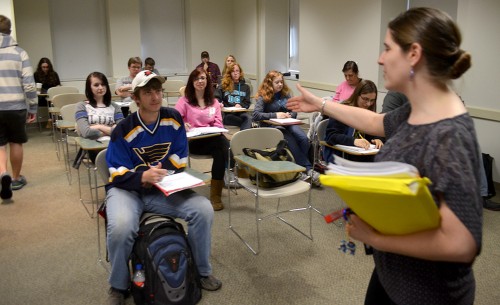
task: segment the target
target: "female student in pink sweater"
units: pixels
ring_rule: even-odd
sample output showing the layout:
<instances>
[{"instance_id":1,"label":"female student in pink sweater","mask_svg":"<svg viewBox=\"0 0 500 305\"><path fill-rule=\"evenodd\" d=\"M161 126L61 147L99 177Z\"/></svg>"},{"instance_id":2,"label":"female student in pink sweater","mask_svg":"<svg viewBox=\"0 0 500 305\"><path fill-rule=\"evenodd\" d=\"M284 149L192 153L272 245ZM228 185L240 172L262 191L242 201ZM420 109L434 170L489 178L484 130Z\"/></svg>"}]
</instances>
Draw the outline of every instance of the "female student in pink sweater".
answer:
<instances>
[{"instance_id":1,"label":"female student in pink sweater","mask_svg":"<svg viewBox=\"0 0 500 305\"><path fill-rule=\"evenodd\" d=\"M180 98L175 107L181 113L187 132L192 128L201 127L223 127L221 109L221 104L213 96L213 92L210 78L202 68L197 68L190 74L185 91L185 96ZM228 161L229 140L223 135L199 139L189 141L189 148L190 152L197 154L211 155L213 158L210 200L215 211L222 210L224 207L221 199L222 189L224 185L223 179Z\"/></svg>"},{"instance_id":2,"label":"female student in pink sweater","mask_svg":"<svg viewBox=\"0 0 500 305\"><path fill-rule=\"evenodd\" d=\"M345 77L345 81L342 82L336 89L336 93L333 98L333 102L341 102L348 99L352 94L354 90L361 80L362 79L358 77L359 71L357 64L353 61L347 61L344 65L342 71Z\"/></svg>"}]
</instances>

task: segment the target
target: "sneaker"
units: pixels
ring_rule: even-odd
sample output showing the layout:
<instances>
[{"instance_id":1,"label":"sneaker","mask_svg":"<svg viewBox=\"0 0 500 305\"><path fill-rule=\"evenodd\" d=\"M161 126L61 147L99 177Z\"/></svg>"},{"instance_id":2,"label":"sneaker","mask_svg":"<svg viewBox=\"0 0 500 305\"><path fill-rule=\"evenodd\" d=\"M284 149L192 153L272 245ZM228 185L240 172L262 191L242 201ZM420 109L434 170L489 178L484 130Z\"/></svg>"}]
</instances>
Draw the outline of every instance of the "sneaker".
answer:
<instances>
[{"instance_id":1,"label":"sneaker","mask_svg":"<svg viewBox=\"0 0 500 305\"><path fill-rule=\"evenodd\" d=\"M6 173L5 173L0 176L1 191L0 189L0 198L5 199L10 199L12 196L12 188L11 190L12 179L10 175Z\"/></svg>"},{"instance_id":2,"label":"sneaker","mask_svg":"<svg viewBox=\"0 0 500 305\"><path fill-rule=\"evenodd\" d=\"M25 177L21 175L19 178L20 179L12 180L12 190L18 190L24 187L27 183L27 181Z\"/></svg>"},{"instance_id":3,"label":"sneaker","mask_svg":"<svg viewBox=\"0 0 500 305\"><path fill-rule=\"evenodd\" d=\"M110 305L124 305L125 303L125 297L123 293L119 290L112 287L111 286L108 292L107 304Z\"/></svg>"},{"instance_id":4,"label":"sneaker","mask_svg":"<svg viewBox=\"0 0 500 305\"><path fill-rule=\"evenodd\" d=\"M308 172L308 174L311 178L312 182L312 185L316 187L321 187L321 184L319 179L320 175L318 172L312 169L311 168Z\"/></svg>"},{"instance_id":5,"label":"sneaker","mask_svg":"<svg viewBox=\"0 0 500 305\"><path fill-rule=\"evenodd\" d=\"M306 180L310 179L310 176L305 173L306 172L302 172L299 174L299 178L297 179L304 181L308 181Z\"/></svg>"},{"instance_id":6,"label":"sneaker","mask_svg":"<svg viewBox=\"0 0 500 305\"><path fill-rule=\"evenodd\" d=\"M211 275L204 277L202 276L200 280L202 288L209 291L215 291L221 288L222 284L223 283L212 275Z\"/></svg>"},{"instance_id":7,"label":"sneaker","mask_svg":"<svg viewBox=\"0 0 500 305\"><path fill-rule=\"evenodd\" d=\"M233 172L234 171L228 170L227 170L224 176L224 187L227 188L232 188L234 189L241 188L241 184L240 186L237 181L238 181L237 178Z\"/></svg>"}]
</instances>

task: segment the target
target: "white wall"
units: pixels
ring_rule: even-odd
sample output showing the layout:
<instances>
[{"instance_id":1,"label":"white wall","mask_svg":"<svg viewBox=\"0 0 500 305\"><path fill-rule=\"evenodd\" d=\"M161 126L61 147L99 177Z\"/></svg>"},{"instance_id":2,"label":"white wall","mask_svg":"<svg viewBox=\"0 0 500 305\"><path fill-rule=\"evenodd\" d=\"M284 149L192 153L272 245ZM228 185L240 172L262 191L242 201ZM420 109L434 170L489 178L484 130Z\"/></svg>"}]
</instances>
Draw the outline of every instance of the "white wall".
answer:
<instances>
[{"instance_id":1,"label":"white wall","mask_svg":"<svg viewBox=\"0 0 500 305\"><path fill-rule=\"evenodd\" d=\"M51 36L50 23L48 18L49 14L48 0L41 0L37 1L29 0L16 0L14 3L14 9L17 16L16 24L17 36L19 45L28 52L34 71L40 58L44 57L53 58L52 47L52 40ZM12 2L10 1L2 1L5 2Z\"/></svg>"},{"instance_id":2,"label":"white wall","mask_svg":"<svg viewBox=\"0 0 500 305\"><path fill-rule=\"evenodd\" d=\"M234 52L233 40L234 36L233 23L234 18L232 0L214 0L210 1L198 0L186 0L187 15L186 20L189 25L189 31L190 49L187 56L188 71L190 72L202 61L200 56L202 51L208 51L210 55L210 60L218 64L222 71L224 60L227 54Z\"/></svg>"},{"instance_id":3,"label":"white wall","mask_svg":"<svg viewBox=\"0 0 500 305\"><path fill-rule=\"evenodd\" d=\"M377 62L387 22L406 7L406 0L374 0L356 1L334 0L309 0L300 2L300 82L315 88L314 93L321 96L329 95L343 79L341 69L346 60L355 60L359 64L361 76L378 83L380 92L384 90ZM287 45L287 35L278 35L285 30L285 16L288 9L287 1L253 0L186 0L186 55L188 68L194 68L200 61L200 52L206 50L210 52L212 60L222 67L225 56L230 53L235 55L246 73L257 77L258 81L253 84L255 89L263 76L271 68L278 68L286 54L280 54ZM500 107L496 88L500 63L497 57L500 52L500 42L495 31L500 29L500 0L446 0L443 4L453 8L453 1L458 2L456 16L464 37L463 48L473 55L473 67L455 83L457 92L462 96L473 115L479 110L483 111L479 117L491 117L500 121ZM126 63L129 57L140 55L139 0L106 0L108 5L110 57L114 77L128 74ZM32 60L36 64L41 56L53 57L48 7L48 0L15 0L17 36L20 45L28 51ZM496 159L493 179L500 182L500 141L495 136L500 134L500 122L474 118L481 148ZM0 0L0 7L3 13L12 17L12 1ZM295 80L289 80L288 85L294 89ZM383 97L381 93L378 102L380 106Z\"/></svg>"},{"instance_id":4,"label":"white wall","mask_svg":"<svg viewBox=\"0 0 500 305\"><path fill-rule=\"evenodd\" d=\"M498 83L498 71L500 71L500 62L497 58L500 53L500 41L497 36L500 28L500 19L497 15L500 11L500 0L480 0L476 1L458 0L458 9L457 20L462 32L463 38L462 48L472 54L472 67L466 72L464 76L455 83L458 92L464 100L467 106L488 109L500 117L500 109ZM488 153L495 158L494 181L500 181L500 122L475 118L474 120L480 146L483 152Z\"/></svg>"},{"instance_id":5,"label":"white wall","mask_svg":"<svg viewBox=\"0 0 500 305\"><path fill-rule=\"evenodd\" d=\"M381 0L365 1L318 0L300 1L300 80L303 81L333 85L337 85L344 80L342 68L346 61L352 60L358 63L361 77L372 80L377 84L379 68L377 62L380 42Z\"/></svg>"}]
</instances>

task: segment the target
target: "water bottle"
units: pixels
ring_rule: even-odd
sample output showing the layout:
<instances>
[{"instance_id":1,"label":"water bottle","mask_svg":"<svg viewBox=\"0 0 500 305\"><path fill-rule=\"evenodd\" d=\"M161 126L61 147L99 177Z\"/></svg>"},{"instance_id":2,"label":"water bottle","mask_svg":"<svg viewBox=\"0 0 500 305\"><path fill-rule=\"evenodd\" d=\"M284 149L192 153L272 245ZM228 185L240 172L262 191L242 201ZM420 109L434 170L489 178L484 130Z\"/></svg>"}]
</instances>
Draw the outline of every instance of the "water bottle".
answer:
<instances>
[{"instance_id":1,"label":"water bottle","mask_svg":"<svg viewBox=\"0 0 500 305\"><path fill-rule=\"evenodd\" d=\"M144 272L142 264L137 264L133 276L133 282L136 287L142 288L144 287L145 279L145 272Z\"/></svg>"}]
</instances>

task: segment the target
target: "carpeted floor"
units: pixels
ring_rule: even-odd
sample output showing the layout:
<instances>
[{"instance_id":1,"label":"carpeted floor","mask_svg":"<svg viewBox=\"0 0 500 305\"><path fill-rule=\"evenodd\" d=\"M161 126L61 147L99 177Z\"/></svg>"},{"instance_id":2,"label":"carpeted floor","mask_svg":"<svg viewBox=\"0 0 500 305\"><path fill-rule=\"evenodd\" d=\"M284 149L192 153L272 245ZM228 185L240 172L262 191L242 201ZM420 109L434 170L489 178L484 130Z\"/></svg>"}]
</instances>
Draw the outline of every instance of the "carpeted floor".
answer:
<instances>
[{"instance_id":1,"label":"carpeted floor","mask_svg":"<svg viewBox=\"0 0 500 305\"><path fill-rule=\"evenodd\" d=\"M105 304L108 289L106 269L98 263L96 219L89 216L79 200L79 195L76 170L72 170L72 185L68 184L63 161L57 159L55 148L48 131L39 132L34 128L30 133L30 141L25 146L25 157L23 173L28 180L28 186L14 193L13 202L0 204L0 304L6 305L51 304ZM228 214L226 209L215 213L212 244L212 261L214 274L223 281L222 290L215 292L203 292L202 304L363 304L365 290L373 267L373 259L360 251L354 256L343 254L337 250L340 240L345 238L343 229L333 224L326 224L318 213L312 213L314 242L309 240L285 225L275 220L268 220L262 223L262 252L257 256L252 255L228 228ZM477 283L476 304L498 304L500 296L500 213L484 210L484 220L483 249L474 266ZM241 190L234 198L235 208L234 221L242 222L239 227L244 234L250 234L254 221L249 207L253 204L253 198ZM312 204L320 211L329 212L342 206L332 189L313 189ZM89 198L86 172L81 168L83 198ZM193 160L193 168L203 170L211 167L205 160ZM305 195L283 201L291 207L306 200ZM306 215L289 217L304 228ZM208 195L208 186L197 188L201 194ZM269 202L263 207L274 206L274 202ZM227 192L222 201L227 202ZM126 304L134 304L129 298Z\"/></svg>"}]
</instances>

